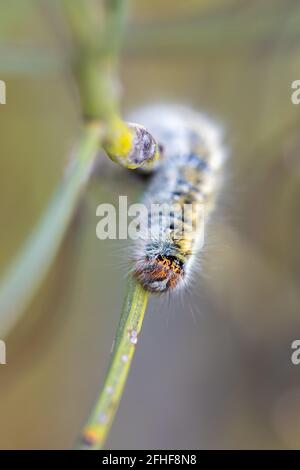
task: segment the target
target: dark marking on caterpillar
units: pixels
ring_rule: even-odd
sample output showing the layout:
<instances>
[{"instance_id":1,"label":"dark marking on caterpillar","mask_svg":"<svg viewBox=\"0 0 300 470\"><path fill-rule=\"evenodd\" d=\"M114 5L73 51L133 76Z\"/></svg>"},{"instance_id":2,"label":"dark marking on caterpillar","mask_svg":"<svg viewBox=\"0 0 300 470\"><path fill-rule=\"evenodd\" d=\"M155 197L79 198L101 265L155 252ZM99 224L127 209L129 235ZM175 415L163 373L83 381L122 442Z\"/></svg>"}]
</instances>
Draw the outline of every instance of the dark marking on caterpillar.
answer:
<instances>
[{"instance_id":1,"label":"dark marking on caterpillar","mask_svg":"<svg viewBox=\"0 0 300 470\"><path fill-rule=\"evenodd\" d=\"M159 163L159 167L153 177L143 200L149 211L147 220L141 222L141 230L151 226L151 234L137 241L134 246L133 255L133 275L146 290L155 293L161 293L172 290L184 285L190 278L197 253L201 250L199 227L203 227L213 210L222 179L223 164L225 159L226 153L223 145L221 129L212 121L204 115L185 107L169 106L152 106L141 110L134 115L135 120L146 126L164 151L164 159ZM152 204L168 204L170 209L168 221L160 212L152 214L151 209ZM173 209L178 204L184 210L187 204L195 211L182 210L182 215L178 217ZM178 228L180 224L183 229L183 234L178 237Z\"/></svg>"}]
</instances>

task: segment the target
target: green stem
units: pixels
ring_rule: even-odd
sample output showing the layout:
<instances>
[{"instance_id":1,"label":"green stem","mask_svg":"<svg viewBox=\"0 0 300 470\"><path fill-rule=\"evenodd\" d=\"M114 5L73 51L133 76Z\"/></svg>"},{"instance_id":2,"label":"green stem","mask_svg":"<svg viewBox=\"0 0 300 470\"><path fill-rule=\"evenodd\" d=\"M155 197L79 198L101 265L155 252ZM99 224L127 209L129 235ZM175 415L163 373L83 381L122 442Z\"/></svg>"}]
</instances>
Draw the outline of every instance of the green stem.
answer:
<instances>
[{"instance_id":1,"label":"green stem","mask_svg":"<svg viewBox=\"0 0 300 470\"><path fill-rule=\"evenodd\" d=\"M0 333L2 338L12 329L45 277L58 250L77 205L79 197L89 178L100 145L105 146L125 157L133 144L133 138L130 128L119 118L119 107L114 85L116 58L125 0L111 0L105 3L107 10L107 24L101 13L104 4L95 0L64 0L65 11L77 46L77 55L74 65L74 72L81 98L83 114L88 120L84 127L78 145L64 177L57 189L43 217L10 268L0 287ZM127 292L116 336L112 359L101 395L82 434L81 447L96 449L103 447L122 395L132 360L137 339L140 332L148 298L147 293L130 278ZM104 31L100 28L102 20L105 24Z\"/></svg>"},{"instance_id":2,"label":"green stem","mask_svg":"<svg viewBox=\"0 0 300 470\"><path fill-rule=\"evenodd\" d=\"M124 303L115 339L111 360L100 396L92 412L82 433L78 447L80 449L86 449L93 450L102 449L104 445L122 396L132 361L139 333L140 333L145 312L148 300L148 294L144 289L131 278L128 280L127 294Z\"/></svg>"},{"instance_id":3,"label":"green stem","mask_svg":"<svg viewBox=\"0 0 300 470\"><path fill-rule=\"evenodd\" d=\"M87 181L98 150L104 143L107 133L111 133L112 122L121 121L118 117L118 104L113 90L114 74L109 64L116 62L116 52L120 34L120 25L122 18L125 0L116 0L104 3L97 0L76 0L64 0L65 14L74 36L77 47L77 60L73 68L77 70L76 81L81 94L83 113L94 119L83 127L82 134L68 171L56 190L52 199L42 218L38 223L29 239L14 260L0 284L0 334L3 338L10 332L30 302L45 277L58 250L73 214L76 209L78 199ZM113 42L112 35L116 36Z\"/></svg>"},{"instance_id":4,"label":"green stem","mask_svg":"<svg viewBox=\"0 0 300 470\"><path fill-rule=\"evenodd\" d=\"M82 105L82 111L85 118L90 119L103 119L107 122L112 120L119 115L119 89L117 81L117 58L127 0L110 0L103 2L96 0L63 0L64 11L73 37L75 48L75 54L73 64L74 76L77 82Z\"/></svg>"},{"instance_id":5,"label":"green stem","mask_svg":"<svg viewBox=\"0 0 300 470\"><path fill-rule=\"evenodd\" d=\"M84 128L65 176L56 190L52 199L45 213L9 269L0 286L0 334L3 339L14 326L41 284L58 250L70 221L76 209L79 197L87 182L94 161L98 151L101 138L102 128L99 124L92 124Z\"/></svg>"}]
</instances>

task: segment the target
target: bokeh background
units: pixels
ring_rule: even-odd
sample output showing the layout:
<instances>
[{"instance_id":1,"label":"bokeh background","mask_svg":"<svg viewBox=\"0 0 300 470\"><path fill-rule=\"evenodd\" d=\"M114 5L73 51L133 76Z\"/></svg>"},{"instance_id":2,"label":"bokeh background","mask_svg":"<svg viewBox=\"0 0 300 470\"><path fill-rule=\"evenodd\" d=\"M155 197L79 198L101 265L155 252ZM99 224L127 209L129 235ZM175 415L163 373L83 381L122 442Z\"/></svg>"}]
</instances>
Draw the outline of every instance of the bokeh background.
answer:
<instances>
[{"instance_id":1,"label":"bokeh background","mask_svg":"<svg viewBox=\"0 0 300 470\"><path fill-rule=\"evenodd\" d=\"M144 104L163 101L184 103L206 111L223 123L231 156L226 169L226 182L218 209L207 233L201 273L195 280L193 291L181 298L151 299L127 386L107 444L110 449L300 448L300 368L291 363L291 342L300 338L300 229L299 208L300 186L300 108L291 103L291 82L300 78L300 6L298 0L134 0L131 6L122 46L120 73L124 113ZM0 366L0 449L38 449L71 448L92 405L103 380L123 298L128 247L126 243L98 241L95 234L97 205L102 202L117 202L119 194L128 194L132 202L137 199L145 183L126 171L112 166L102 171L100 166L83 198L53 267L31 305L7 339L7 366ZM67 158L80 126L80 110L70 71L68 33L56 0L0 0L0 78L7 82L7 104L0 107L0 203L1 225L0 272L1 276L38 221L63 173Z\"/></svg>"}]
</instances>

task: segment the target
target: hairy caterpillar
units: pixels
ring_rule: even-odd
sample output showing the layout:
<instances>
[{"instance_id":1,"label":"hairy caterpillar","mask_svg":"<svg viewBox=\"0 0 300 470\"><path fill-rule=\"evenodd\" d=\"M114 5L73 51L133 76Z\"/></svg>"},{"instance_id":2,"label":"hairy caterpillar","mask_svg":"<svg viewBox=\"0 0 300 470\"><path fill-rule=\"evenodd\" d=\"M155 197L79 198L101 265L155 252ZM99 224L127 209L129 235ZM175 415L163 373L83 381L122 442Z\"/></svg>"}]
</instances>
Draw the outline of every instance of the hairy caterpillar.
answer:
<instances>
[{"instance_id":1,"label":"hairy caterpillar","mask_svg":"<svg viewBox=\"0 0 300 470\"><path fill-rule=\"evenodd\" d=\"M221 130L205 116L188 108L173 106L150 106L138 112L133 116L136 122L142 122L164 149L162 161L155 163L158 169L154 175L143 201L151 215L141 222L141 233L148 233L135 243L133 256L133 275L146 290L156 293L162 293L181 286L189 278L196 254L201 248L200 232L213 209L221 181L222 167L225 157ZM169 209L169 218L159 210L152 212L150 208L164 203ZM183 210L178 212L178 207L184 209L188 206L193 210ZM151 229L149 236L149 225Z\"/></svg>"}]
</instances>

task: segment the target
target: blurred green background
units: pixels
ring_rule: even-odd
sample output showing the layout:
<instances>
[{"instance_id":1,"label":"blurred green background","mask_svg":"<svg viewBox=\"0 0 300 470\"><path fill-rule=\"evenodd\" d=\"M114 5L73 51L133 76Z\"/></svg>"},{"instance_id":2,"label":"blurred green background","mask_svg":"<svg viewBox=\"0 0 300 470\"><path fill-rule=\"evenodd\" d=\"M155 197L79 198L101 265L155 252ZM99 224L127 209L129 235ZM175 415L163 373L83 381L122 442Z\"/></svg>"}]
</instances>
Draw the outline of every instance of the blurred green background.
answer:
<instances>
[{"instance_id":1,"label":"blurred green background","mask_svg":"<svg viewBox=\"0 0 300 470\"><path fill-rule=\"evenodd\" d=\"M214 116L224 125L231 156L226 171L226 182L218 210L210 226L202 266L193 291L181 298L151 300L126 390L107 444L110 449L291 448L300 448L300 368L291 364L291 342L300 338L300 227L299 210L300 184L300 108L291 103L291 82L300 78L300 6L298 0L163 0L134 0L131 4L121 55L122 106L124 113L144 104L163 101L189 104ZM0 449L71 448L93 403L103 379L124 293L128 243L99 241L96 237L96 206L102 202L118 202L118 194L128 194L132 202L138 198L145 183L124 170L107 165L95 174L83 199L54 265L38 294L7 340L7 366L0 366ZM0 78L7 82L7 104L0 107L0 205L1 223L0 272L1 276L40 217L64 171L68 155L80 129L80 109L69 66L70 40L57 0L0 0Z\"/></svg>"}]
</instances>

